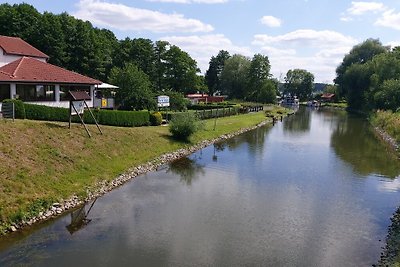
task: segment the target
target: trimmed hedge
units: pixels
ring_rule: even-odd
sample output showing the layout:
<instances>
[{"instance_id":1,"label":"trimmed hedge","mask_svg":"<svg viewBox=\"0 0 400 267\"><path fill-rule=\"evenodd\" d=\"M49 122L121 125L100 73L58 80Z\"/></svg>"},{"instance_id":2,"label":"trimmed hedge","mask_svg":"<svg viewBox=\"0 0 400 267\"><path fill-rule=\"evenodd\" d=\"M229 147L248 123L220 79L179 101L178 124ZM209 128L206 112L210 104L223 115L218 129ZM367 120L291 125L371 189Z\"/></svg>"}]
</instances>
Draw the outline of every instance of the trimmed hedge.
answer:
<instances>
[{"instance_id":1,"label":"trimmed hedge","mask_svg":"<svg viewBox=\"0 0 400 267\"><path fill-rule=\"evenodd\" d=\"M234 104L224 104L220 103L218 104L200 104L192 105L188 106L188 109L191 110L204 110L215 109L219 109L233 107L238 106Z\"/></svg>"},{"instance_id":2,"label":"trimmed hedge","mask_svg":"<svg viewBox=\"0 0 400 267\"><path fill-rule=\"evenodd\" d=\"M128 127L137 126L146 126L150 124L150 115L148 111L127 111L105 110L96 110L92 110L92 111L98 123L103 125L118 126ZM45 105L25 104L21 102L23 109L26 114L26 118L32 120L56 121L69 122L69 109L65 108L44 106ZM89 112L85 110L83 119L85 123L94 124L95 122ZM80 122L79 116L73 116L72 119L73 122Z\"/></svg>"},{"instance_id":3,"label":"trimmed hedge","mask_svg":"<svg viewBox=\"0 0 400 267\"><path fill-rule=\"evenodd\" d=\"M115 126L122 126L126 127L137 126L146 126L150 124L150 116L148 111L124 111L104 110L98 111L99 119L99 124Z\"/></svg>"},{"instance_id":4,"label":"trimmed hedge","mask_svg":"<svg viewBox=\"0 0 400 267\"><path fill-rule=\"evenodd\" d=\"M53 107L44 106L42 105L28 104L24 103L25 106L26 118L32 120L56 121L68 121L69 119L69 110L65 108Z\"/></svg>"}]
</instances>

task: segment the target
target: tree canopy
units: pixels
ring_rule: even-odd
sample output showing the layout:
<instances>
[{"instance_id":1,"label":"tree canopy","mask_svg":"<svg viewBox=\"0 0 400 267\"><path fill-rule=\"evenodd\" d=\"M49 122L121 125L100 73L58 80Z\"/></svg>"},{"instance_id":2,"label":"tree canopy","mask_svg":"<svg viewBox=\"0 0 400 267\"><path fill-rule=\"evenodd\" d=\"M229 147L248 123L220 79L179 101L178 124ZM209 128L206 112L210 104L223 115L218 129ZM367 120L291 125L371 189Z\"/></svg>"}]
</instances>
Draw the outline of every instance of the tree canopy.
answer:
<instances>
[{"instance_id":1,"label":"tree canopy","mask_svg":"<svg viewBox=\"0 0 400 267\"><path fill-rule=\"evenodd\" d=\"M400 94L398 93L400 88L400 53L399 48L390 49L382 45L379 40L369 39L362 43L353 47L349 54L345 56L342 63L338 68L339 71L335 80L342 94L344 93L348 102L349 108L357 110L368 111L374 109L389 109L395 111L400 107Z\"/></svg>"},{"instance_id":2,"label":"tree canopy","mask_svg":"<svg viewBox=\"0 0 400 267\"><path fill-rule=\"evenodd\" d=\"M289 94L293 96L296 95L300 100L304 100L308 99L311 95L314 85L314 75L306 70L300 69L296 69L288 71L285 77L284 94Z\"/></svg>"}]
</instances>

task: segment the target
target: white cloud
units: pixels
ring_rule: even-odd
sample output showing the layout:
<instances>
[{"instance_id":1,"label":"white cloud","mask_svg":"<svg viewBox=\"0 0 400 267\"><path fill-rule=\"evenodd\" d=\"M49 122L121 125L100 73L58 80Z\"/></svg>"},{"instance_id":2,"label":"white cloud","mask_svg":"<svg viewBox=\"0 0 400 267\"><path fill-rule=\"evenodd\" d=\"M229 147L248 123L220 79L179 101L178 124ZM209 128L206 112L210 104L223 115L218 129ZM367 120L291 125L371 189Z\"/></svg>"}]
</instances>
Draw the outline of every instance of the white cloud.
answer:
<instances>
[{"instance_id":1,"label":"white cloud","mask_svg":"<svg viewBox=\"0 0 400 267\"><path fill-rule=\"evenodd\" d=\"M369 12L377 13L385 10L386 8L384 4L383 3L375 2L354 2L350 3L352 4L350 8L348 10L347 8L347 13L351 15L358 16L362 15Z\"/></svg>"},{"instance_id":2,"label":"white cloud","mask_svg":"<svg viewBox=\"0 0 400 267\"><path fill-rule=\"evenodd\" d=\"M384 12L380 18L375 22L375 25L391 28L396 30L400 30L400 13L395 13L395 10L389 10L385 12Z\"/></svg>"},{"instance_id":3,"label":"white cloud","mask_svg":"<svg viewBox=\"0 0 400 267\"><path fill-rule=\"evenodd\" d=\"M113 28L121 30L141 32L139 31L147 31L160 33L163 32L208 32L213 31L213 27L198 20L186 18L180 14L167 14L156 11L131 7L121 4L116 4L103 1L89 0L81 0L78 4L78 11L73 14L76 17L84 20L88 20L95 24L100 26Z\"/></svg>"},{"instance_id":4,"label":"white cloud","mask_svg":"<svg viewBox=\"0 0 400 267\"><path fill-rule=\"evenodd\" d=\"M187 36L168 36L160 38L161 40L165 40L187 52L197 61L199 67L204 74L209 66L209 62L212 56L216 56L220 50L225 50L231 54L241 54L247 56L253 56L254 52L253 54L249 47L243 47L234 45L231 40L226 37L222 34L213 34L209 35L205 35L197 36L199 35Z\"/></svg>"},{"instance_id":5,"label":"white cloud","mask_svg":"<svg viewBox=\"0 0 400 267\"><path fill-rule=\"evenodd\" d=\"M322 31L318 31L309 29L301 29L285 34L276 36L272 36L261 34L255 35L255 38L253 42L254 45L264 45L273 44L285 46L296 46L300 45L304 46L323 47L334 47L338 45L343 45L354 44L355 40L354 38L344 35L338 32L326 30Z\"/></svg>"},{"instance_id":6,"label":"white cloud","mask_svg":"<svg viewBox=\"0 0 400 267\"><path fill-rule=\"evenodd\" d=\"M227 0L146 0L149 2L155 2L172 3L180 3L185 4L196 3L213 4L225 3L229 1Z\"/></svg>"},{"instance_id":7,"label":"white cloud","mask_svg":"<svg viewBox=\"0 0 400 267\"><path fill-rule=\"evenodd\" d=\"M340 20L346 22L354 20L355 15L356 16L361 16L367 13L379 13L383 12L388 9L387 8L383 3L377 2L351 2L351 7L346 10L346 12L342 13L342 18L341 16Z\"/></svg>"},{"instance_id":8,"label":"white cloud","mask_svg":"<svg viewBox=\"0 0 400 267\"><path fill-rule=\"evenodd\" d=\"M278 18L271 16L263 16L261 19L261 23L269 27L280 27L282 23L282 20Z\"/></svg>"},{"instance_id":9,"label":"white cloud","mask_svg":"<svg viewBox=\"0 0 400 267\"><path fill-rule=\"evenodd\" d=\"M343 59L344 55L349 52L354 45L358 43L356 39L334 31L318 31L306 29L300 29L283 35L273 36L260 34L254 36L253 45L260 46L261 51L266 53L270 60L272 68L271 71L275 77L284 76L289 69L299 68L308 70L314 74L316 82L332 82L335 76L335 72L336 68Z\"/></svg>"}]
</instances>

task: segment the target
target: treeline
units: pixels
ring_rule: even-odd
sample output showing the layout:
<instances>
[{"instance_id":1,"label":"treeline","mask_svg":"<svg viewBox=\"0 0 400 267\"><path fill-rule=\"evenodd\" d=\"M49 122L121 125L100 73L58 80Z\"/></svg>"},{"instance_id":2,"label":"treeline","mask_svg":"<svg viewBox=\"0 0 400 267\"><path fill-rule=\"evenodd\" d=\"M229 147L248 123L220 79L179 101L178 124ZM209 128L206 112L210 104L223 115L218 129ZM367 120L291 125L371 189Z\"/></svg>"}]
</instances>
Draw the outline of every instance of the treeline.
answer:
<instances>
[{"instance_id":1,"label":"treeline","mask_svg":"<svg viewBox=\"0 0 400 267\"><path fill-rule=\"evenodd\" d=\"M342 62L338 67L336 71L337 76L335 80L337 87L337 93L347 100L350 109L363 111L367 112L376 109L380 109L396 111L400 108L400 47L391 48L383 45L379 40L373 39L369 39L355 46L352 49L344 58Z\"/></svg>"},{"instance_id":2,"label":"treeline","mask_svg":"<svg viewBox=\"0 0 400 267\"><path fill-rule=\"evenodd\" d=\"M141 38L118 40L112 31L93 27L90 22L77 19L65 13L57 15L48 12L40 13L33 6L26 4L0 4L0 35L19 37L50 56L49 63L98 79L105 82L109 82L113 67L123 69L128 63L136 66L147 75L152 91L171 90L177 92L186 93L204 89L204 81L197 74L199 70L196 61L178 47L163 41L154 42L148 39Z\"/></svg>"},{"instance_id":3,"label":"treeline","mask_svg":"<svg viewBox=\"0 0 400 267\"><path fill-rule=\"evenodd\" d=\"M218 55L212 57L209 64L209 68L206 73L205 78L208 88L210 94L217 93L226 95L230 98L242 99L262 103L274 103L276 99L277 94L280 94L278 80L272 76L270 72L271 66L267 56L259 54L255 54L252 59L246 57L238 54L231 56L228 51L221 50ZM282 92L285 95L295 95L304 100L311 96L314 85L314 75L305 70L300 69L288 70L285 77L285 81Z\"/></svg>"}]
</instances>

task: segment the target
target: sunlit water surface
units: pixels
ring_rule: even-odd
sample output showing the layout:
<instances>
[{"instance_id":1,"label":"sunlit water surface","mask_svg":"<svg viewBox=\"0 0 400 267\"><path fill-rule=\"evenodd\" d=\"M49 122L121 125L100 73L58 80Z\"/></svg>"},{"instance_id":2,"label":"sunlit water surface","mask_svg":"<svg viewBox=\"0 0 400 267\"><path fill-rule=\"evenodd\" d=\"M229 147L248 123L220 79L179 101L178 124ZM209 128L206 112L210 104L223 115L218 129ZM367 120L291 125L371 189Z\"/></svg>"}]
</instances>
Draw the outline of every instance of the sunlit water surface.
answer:
<instances>
[{"instance_id":1,"label":"sunlit water surface","mask_svg":"<svg viewBox=\"0 0 400 267\"><path fill-rule=\"evenodd\" d=\"M378 140L365 121L341 111L301 109L298 113L271 127L264 127L210 147L136 179L98 199L88 215L91 222L81 228L69 229L72 216L68 214L56 220L0 240L0 266L30 265L35 266L370 266L378 261L390 221L390 217L400 203L399 161L393 152ZM89 211L90 203L84 210Z\"/></svg>"}]
</instances>

